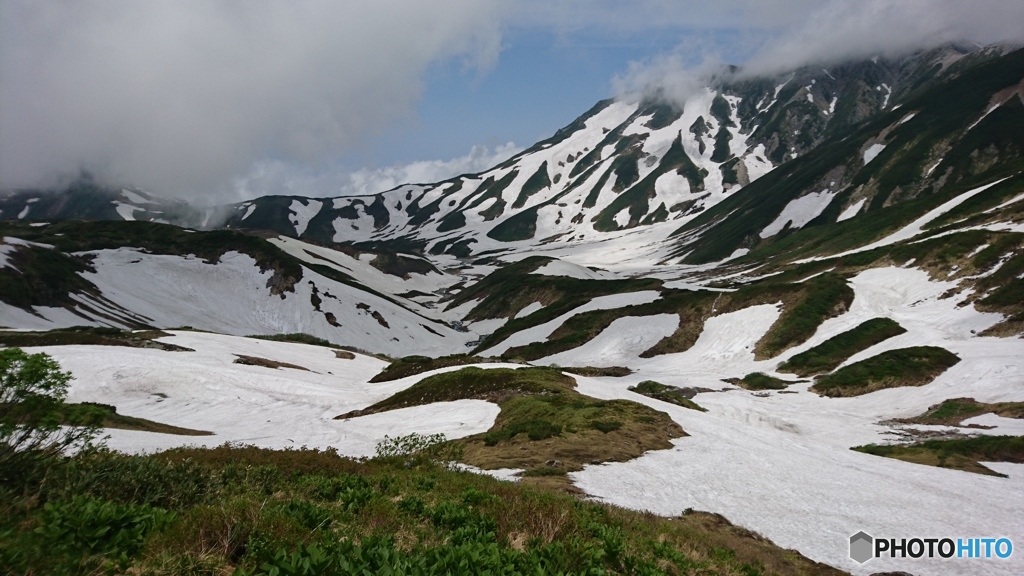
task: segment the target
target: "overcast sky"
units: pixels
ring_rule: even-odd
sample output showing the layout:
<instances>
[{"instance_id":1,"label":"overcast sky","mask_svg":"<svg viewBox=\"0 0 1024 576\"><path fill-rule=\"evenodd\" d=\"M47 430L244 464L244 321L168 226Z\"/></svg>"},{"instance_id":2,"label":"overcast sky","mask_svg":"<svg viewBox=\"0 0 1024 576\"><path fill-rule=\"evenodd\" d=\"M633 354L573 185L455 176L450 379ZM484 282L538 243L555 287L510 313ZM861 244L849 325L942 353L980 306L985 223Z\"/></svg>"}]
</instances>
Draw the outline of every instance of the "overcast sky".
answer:
<instances>
[{"instance_id":1,"label":"overcast sky","mask_svg":"<svg viewBox=\"0 0 1024 576\"><path fill-rule=\"evenodd\" d=\"M0 0L0 188L51 185L87 169L105 182L137 185L155 192L211 201L231 201L262 194L330 195L374 192L408 181L436 181L462 172L482 170L565 125L600 99L655 83L681 86L706 62L740 63L757 72L771 73L809 62L905 51L930 43L963 38L983 43L1020 39L1024 31L1024 2L1013 0L675 0L521 0L338 1L321 0Z\"/></svg>"}]
</instances>

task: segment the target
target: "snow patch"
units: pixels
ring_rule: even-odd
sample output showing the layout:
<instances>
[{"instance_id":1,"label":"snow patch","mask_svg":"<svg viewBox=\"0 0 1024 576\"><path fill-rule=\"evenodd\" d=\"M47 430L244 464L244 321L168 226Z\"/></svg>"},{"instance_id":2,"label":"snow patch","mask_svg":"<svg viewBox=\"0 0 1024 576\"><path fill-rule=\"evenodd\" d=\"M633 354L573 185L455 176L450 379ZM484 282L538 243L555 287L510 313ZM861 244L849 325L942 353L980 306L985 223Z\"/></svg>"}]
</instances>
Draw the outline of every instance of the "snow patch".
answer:
<instances>
[{"instance_id":1,"label":"snow patch","mask_svg":"<svg viewBox=\"0 0 1024 576\"><path fill-rule=\"evenodd\" d=\"M540 365L556 364L564 366L579 365L626 365L638 359L640 354L656 345L659 341L675 332L678 327L680 319L678 314L660 314L652 316L636 317L629 316L616 319L612 323L593 339L577 348L546 357L536 361Z\"/></svg>"},{"instance_id":2,"label":"snow patch","mask_svg":"<svg viewBox=\"0 0 1024 576\"><path fill-rule=\"evenodd\" d=\"M659 299L661 293L651 290L646 290L598 297L546 323L514 333L510 337L482 353L481 356L499 356L511 348L545 340L559 327L573 316L593 310L605 310L649 303Z\"/></svg>"},{"instance_id":3,"label":"snow patch","mask_svg":"<svg viewBox=\"0 0 1024 576\"><path fill-rule=\"evenodd\" d=\"M864 151L863 156L863 161L865 165L872 161L874 159L885 149L886 145L882 144L873 144Z\"/></svg>"},{"instance_id":4,"label":"snow patch","mask_svg":"<svg viewBox=\"0 0 1024 576\"><path fill-rule=\"evenodd\" d=\"M863 198L848 207L841 213L837 219L837 223L838 222L844 221L854 217L858 214L865 203L867 198Z\"/></svg>"},{"instance_id":5,"label":"snow patch","mask_svg":"<svg viewBox=\"0 0 1024 576\"><path fill-rule=\"evenodd\" d=\"M825 189L825 191L809 194L791 201L787 205L775 220L759 233L762 239L771 237L784 229L788 223L791 228L801 228L823 212L836 194Z\"/></svg>"},{"instance_id":6,"label":"snow patch","mask_svg":"<svg viewBox=\"0 0 1024 576\"><path fill-rule=\"evenodd\" d=\"M545 307L540 301L536 301L523 308L516 314L515 319L523 318Z\"/></svg>"},{"instance_id":7,"label":"snow patch","mask_svg":"<svg viewBox=\"0 0 1024 576\"><path fill-rule=\"evenodd\" d=\"M290 209L289 221L293 223L297 236L301 236L305 231L310 220L317 215L323 206L323 202L311 199L305 204L301 201L296 199L291 202Z\"/></svg>"},{"instance_id":8,"label":"snow patch","mask_svg":"<svg viewBox=\"0 0 1024 576\"><path fill-rule=\"evenodd\" d=\"M120 194L130 202L136 204L158 204L154 201L144 197L139 194L127 189L122 189Z\"/></svg>"},{"instance_id":9,"label":"snow patch","mask_svg":"<svg viewBox=\"0 0 1024 576\"><path fill-rule=\"evenodd\" d=\"M116 201L115 200L116 212L126 221L135 221L134 212L145 209L136 206Z\"/></svg>"},{"instance_id":10,"label":"snow patch","mask_svg":"<svg viewBox=\"0 0 1024 576\"><path fill-rule=\"evenodd\" d=\"M531 272L533 274L538 274L550 276L564 276L579 279L616 279L615 275L609 272L603 271L597 271L563 260L553 260Z\"/></svg>"}]
</instances>

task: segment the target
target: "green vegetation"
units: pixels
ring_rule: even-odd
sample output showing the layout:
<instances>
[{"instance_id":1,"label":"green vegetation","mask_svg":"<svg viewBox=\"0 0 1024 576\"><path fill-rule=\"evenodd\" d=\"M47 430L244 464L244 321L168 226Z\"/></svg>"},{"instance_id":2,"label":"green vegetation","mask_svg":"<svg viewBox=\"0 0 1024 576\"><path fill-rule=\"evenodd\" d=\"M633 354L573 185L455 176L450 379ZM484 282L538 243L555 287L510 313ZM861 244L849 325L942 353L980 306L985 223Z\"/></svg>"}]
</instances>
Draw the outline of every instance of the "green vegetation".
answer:
<instances>
[{"instance_id":1,"label":"green vegetation","mask_svg":"<svg viewBox=\"0 0 1024 576\"><path fill-rule=\"evenodd\" d=\"M584 396L575 391L575 382L556 368L487 368L469 367L460 370L433 375L394 395L365 409L344 414L338 418L350 418L401 408L470 398L492 401L502 408L492 428L483 434L459 441L465 448L465 462L486 469L513 467L531 469L554 460L561 461L568 470L580 470L584 464L608 461L622 461L637 457L648 450L669 448L671 439L686 434L666 414L634 402L622 400L603 401Z\"/></svg>"},{"instance_id":2,"label":"green vegetation","mask_svg":"<svg viewBox=\"0 0 1024 576\"><path fill-rule=\"evenodd\" d=\"M762 372L755 372L746 375L742 379L738 378L731 378L723 381L725 381L748 390L760 391L765 390L780 390L784 389L794 382L781 379L770 376Z\"/></svg>"},{"instance_id":3,"label":"green vegetation","mask_svg":"<svg viewBox=\"0 0 1024 576\"><path fill-rule=\"evenodd\" d=\"M90 345L117 346L158 349L168 351L194 351L186 347L155 341L159 338L172 335L159 330L132 331L115 328L79 326L39 332L31 331L0 331L0 345L12 347L58 346L69 345Z\"/></svg>"},{"instance_id":4,"label":"green vegetation","mask_svg":"<svg viewBox=\"0 0 1024 576\"><path fill-rule=\"evenodd\" d=\"M264 340L297 343L332 348L339 348L339 346L333 344L325 339L303 333L284 333L280 334L250 335L245 337Z\"/></svg>"},{"instance_id":5,"label":"green vegetation","mask_svg":"<svg viewBox=\"0 0 1024 576\"><path fill-rule=\"evenodd\" d=\"M96 436L99 417L97 410L86 408L68 411L65 405L71 373L62 370L54 359L45 353L28 354L19 348L0 349L0 486L28 482L45 472L54 461L65 453L89 447Z\"/></svg>"},{"instance_id":6,"label":"green vegetation","mask_svg":"<svg viewBox=\"0 0 1024 576\"><path fill-rule=\"evenodd\" d=\"M1024 402L981 403L971 398L954 398L930 407L925 413L916 417L897 420L902 423L907 423L937 425L961 426L963 421L983 414L991 413L1008 418L1024 419Z\"/></svg>"},{"instance_id":7,"label":"green vegetation","mask_svg":"<svg viewBox=\"0 0 1024 576\"><path fill-rule=\"evenodd\" d=\"M629 375L633 372L630 368L621 366L601 367L586 366L578 367L572 366L570 367L557 367L562 371L577 375L588 377L621 377Z\"/></svg>"},{"instance_id":8,"label":"green vegetation","mask_svg":"<svg viewBox=\"0 0 1024 576\"><path fill-rule=\"evenodd\" d=\"M547 161L544 161L533 175L524 183L518 196L512 206L513 209L518 209L525 205L531 196L542 190L551 186L551 182L548 175L548 168Z\"/></svg>"},{"instance_id":9,"label":"green vegetation","mask_svg":"<svg viewBox=\"0 0 1024 576\"><path fill-rule=\"evenodd\" d=\"M635 386L628 387L628 390L659 400L686 408L705 412L706 410L698 405L691 399L693 395L687 396L684 390L680 388L666 385L650 380L643 380Z\"/></svg>"},{"instance_id":10,"label":"green vegetation","mask_svg":"<svg viewBox=\"0 0 1024 576\"><path fill-rule=\"evenodd\" d=\"M919 346L888 351L842 368L834 373L818 378L811 389L823 395L831 397L857 396L885 388L904 386L921 386L929 383L948 368L959 362L959 357L943 348L928 346Z\"/></svg>"},{"instance_id":11,"label":"green vegetation","mask_svg":"<svg viewBox=\"0 0 1024 576\"><path fill-rule=\"evenodd\" d=\"M746 259L764 259L768 253L786 253L793 259L806 255L836 253L870 243L895 230L956 195L1000 177L1014 175L1021 170L1023 106L1013 99L998 108L973 130L962 132L983 113L993 94L1019 83L1024 51L1020 50L953 76L940 86L931 86L903 102L903 109L879 113L866 121L844 126L816 147L770 172L684 225L677 234L701 232L702 241L694 247L679 247L686 263L699 264L721 260L740 247L754 247ZM757 236L789 202L819 185L836 169L858 164L861 150L869 139L876 137L887 130L886 147L879 157L850 175L847 190L863 187L872 194L864 215L872 215L834 224L844 198L841 194L816 220L801 230L764 239ZM772 119L761 124L755 137L786 133L784 114L772 110ZM917 113L910 123L896 125L909 109ZM924 176L939 155L943 159L929 176ZM775 152L782 155L790 148L782 142ZM788 88L778 95L784 102ZM937 143L951 143L948 151ZM841 101L837 113L848 104ZM801 129L801 138L811 132Z\"/></svg>"},{"instance_id":12,"label":"green vegetation","mask_svg":"<svg viewBox=\"0 0 1024 576\"><path fill-rule=\"evenodd\" d=\"M795 303L785 308L784 312L755 347L755 354L758 359L771 358L792 347L808 340L824 320L839 315L848 309L853 299L853 291L842 277L834 274L826 273L807 281L806 286ZM748 290L757 290L755 286Z\"/></svg>"},{"instance_id":13,"label":"green vegetation","mask_svg":"<svg viewBox=\"0 0 1024 576\"><path fill-rule=\"evenodd\" d=\"M970 438L943 440L930 440L906 446L890 445L867 445L853 448L854 450L870 454L903 460L909 462L996 476L1007 477L980 464L980 462L1005 462L1024 463L1024 437L1016 436L979 436Z\"/></svg>"},{"instance_id":14,"label":"green vegetation","mask_svg":"<svg viewBox=\"0 0 1024 576\"><path fill-rule=\"evenodd\" d=\"M6 484L0 503L0 560L5 570L18 574L345 574L616 574L655 575L660 574L829 575L842 573L777 546L757 535L733 526L719 516L695 512L671 519L582 501L574 496L470 473L450 470L416 454L391 454L363 462L340 457L334 451L262 449L227 445L212 449L177 449L150 456L130 456L101 451L56 461L45 480L24 486L14 493ZM534 481L564 481L564 469L547 466L532 473Z\"/></svg>"},{"instance_id":15,"label":"green vegetation","mask_svg":"<svg viewBox=\"0 0 1024 576\"><path fill-rule=\"evenodd\" d=\"M69 424L85 422L95 422L98 428L131 430L190 436L203 436L212 435L212 432L191 429L160 423L145 419L119 414L113 405L84 402L85 403L65 404L62 408L62 421Z\"/></svg>"},{"instance_id":16,"label":"green vegetation","mask_svg":"<svg viewBox=\"0 0 1024 576\"><path fill-rule=\"evenodd\" d=\"M830 372L851 356L887 339L906 332L898 323L888 318L875 318L864 322L852 329L837 335L814 347L793 357L778 367L778 372L790 372L803 377Z\"/></svg>"},{"instance_id":17,"label":"green vegetation","mask_svg":"<svg viewBox=\"0 0 1024 576\"><path fill-rule=\"evenodd\" d=\"M453 355L435 358L424 356L407 356L395 360L380 372L370 379L370 383L386 382L446 367L482 363L494 362L497 360L462 354Z\"/></svg>"}]
</instances>

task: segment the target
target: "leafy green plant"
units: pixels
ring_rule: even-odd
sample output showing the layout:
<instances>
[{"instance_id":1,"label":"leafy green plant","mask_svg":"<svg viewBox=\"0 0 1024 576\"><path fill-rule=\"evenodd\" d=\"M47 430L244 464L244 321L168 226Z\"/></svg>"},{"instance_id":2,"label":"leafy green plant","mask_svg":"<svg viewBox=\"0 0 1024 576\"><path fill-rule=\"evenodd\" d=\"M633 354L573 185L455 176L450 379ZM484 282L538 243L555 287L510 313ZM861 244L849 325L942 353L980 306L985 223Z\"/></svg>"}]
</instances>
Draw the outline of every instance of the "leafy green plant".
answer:
<instances>
[{"instance_id":1,"label":"leafy green plant","mask_svg":"<svg viewBox=\"0 0 1024 576\"><path fill-rule=\"evenodd\" d=\"M70 372L62 371L56 361L45 353L29 354L18 348L0 349L0 457L0 484L22 481L37 471L44 464L55 460L66 452L90 447L98 434L97 426L101 417L96 411L84 409L75 413L74 419L69 420L64 410L68 384L72 377Z\"/></svg>"},{"instance_id":2,"label":"leafy green plant","mask_svg":"<svg viewBox=\"0 0 1024 576\"><path fill-rule=\"evenodd\" d=\"M48 545L63 552L80 553L84 555L113 552L132 556L140 550L148 531L159 528L173 521L176 513L145 505L121 504L109 501L80 496L69 502L55 502L47 503L40 514L40 527L35 530Z\"/></svg>"},{"instance_id":3,"label":"leafy green plant","mask_svg":"<svg viewBox=\"0 0 1024 576\"><path fill-rule=\"evenodd\" d=\"M446 436L442 433L427 435L416 433L393 438L387 435L376 445L376 457L380 459L402 459L411 464L419 464L428 463L438 465L447 468L452 468L462 459L462 449L460 445L448 441Z\"/></svg>"}]
</instances>

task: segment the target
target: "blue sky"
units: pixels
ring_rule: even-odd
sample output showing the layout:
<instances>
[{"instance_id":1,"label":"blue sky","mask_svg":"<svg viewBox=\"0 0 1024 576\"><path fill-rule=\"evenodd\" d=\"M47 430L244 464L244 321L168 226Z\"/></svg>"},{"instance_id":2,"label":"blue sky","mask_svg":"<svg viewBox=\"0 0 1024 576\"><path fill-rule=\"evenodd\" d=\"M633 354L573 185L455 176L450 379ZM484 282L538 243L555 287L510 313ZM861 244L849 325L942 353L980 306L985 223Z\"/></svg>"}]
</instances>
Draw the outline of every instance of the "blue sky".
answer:
<instances>
[{"instance_id":1,"label":"blue sky","mask_svg":"<svg viewBox=\"0 0 1024 576\"><path fill-rule=\"evenodd\" d=\"M496 66L486 73L467 71L456 58L432 66L426 75L424 94L417 107L417 118L382 140L377 152L383 162L407 162L428 157L448 158L464 154L474 145L493 147L511 141L521 146L528 146L567 124L600 100L613 96L612 78L625 72L630 61L640 61L671 50L678 44L680 35L669 30L657 30L654 34L617 35L611 38L597 32L583 31L564 36L549 30L515 30L503 37L503 48Z\"/></svg>"},{"instance_id":2,"label":"blue sky","mask_svg":"<svg viewBox=\"0 0 1024 576\"><path fill-rule=\"evenodd\" d=\"M1024 2L1001 0L599 0L292 0L283 3L224 0L0 0L0 189L59 186L85 169L110 185L133 185L158 193L213 202L233 201L264 194L321 196L377 192L407 181L434 182L462 172L482 170L572 121L599 100L642 83L690 77L706 61L742 64L768 75L807 63L901 52L946 40L966 38L985 43L1024 36Z\"/></svg>"}]
</instances>

